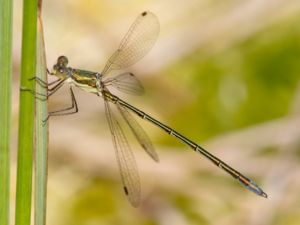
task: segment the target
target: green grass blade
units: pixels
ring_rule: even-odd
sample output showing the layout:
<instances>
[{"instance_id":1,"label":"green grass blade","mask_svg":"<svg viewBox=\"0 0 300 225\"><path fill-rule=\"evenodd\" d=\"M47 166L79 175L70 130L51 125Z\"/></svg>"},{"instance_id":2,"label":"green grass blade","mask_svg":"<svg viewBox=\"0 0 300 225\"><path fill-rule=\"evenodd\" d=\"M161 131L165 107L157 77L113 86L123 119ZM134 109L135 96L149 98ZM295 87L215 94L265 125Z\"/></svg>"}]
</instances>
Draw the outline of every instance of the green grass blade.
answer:
<instances>
[{"instance_id":1,"label":"green grass blade","mask_svg":"<svg viewBox=\"0 0 300 225\"><path fill-rule=\"evenodd\" d=\"M0 225L9 225L9 211L10 203L9 205L10 181L10 149L11 105L12 81L12 17L13 13L12 4L13 4L12 0L0 0L0 69L0 122L1 126L0 133Z\"/></svg>"},{"instance_id":2,"label":"green grass blade","mask_svg":"<svg viewBox=\"0 0 300 225\"><path fill-rule=\"evenodd\" d=\"M34 125L34 95L27 91L20 91L20 98L19 121L18 151L17 174L16 206L15 215L15 225L30 225L31 207L32 179L32 169L34 145L33 141ZM22 43L21 75L21 87L34 90L35 82L28 80L34 76L35 76L36 62L36 52L37 18L37 0L23 0L23 20Z\"/></svg>"},{"instance_id":3,"label":"green grass blade","mask_svg":"<svg viewBox=\"0 0 300 225\"><path fill-rule=\"evenodd\" d=\"M47 186L47 161L48 151L47 153L48 145L48 128L47 123L44 127L43 120L48 116L47 107L47 102L36 100L36 130L35 137L36 141L35 174L35 225L46 225L46 208ZM37 77L47 82L46 63L45 48L44 44L43 31L42 20L43 19L39 18L38 23L37 48ZM36 91L43 94L47 94L46 89L40 86L41 85L36 85Z\"/></svg>"}]
</instances>

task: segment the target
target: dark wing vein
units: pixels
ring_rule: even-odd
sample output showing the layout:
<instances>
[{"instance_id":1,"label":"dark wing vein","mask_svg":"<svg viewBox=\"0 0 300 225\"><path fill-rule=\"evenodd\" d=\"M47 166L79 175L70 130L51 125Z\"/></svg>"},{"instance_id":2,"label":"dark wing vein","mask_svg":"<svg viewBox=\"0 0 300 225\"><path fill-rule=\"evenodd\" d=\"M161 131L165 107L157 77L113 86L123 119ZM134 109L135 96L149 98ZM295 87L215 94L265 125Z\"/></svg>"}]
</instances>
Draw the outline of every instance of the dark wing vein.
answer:
<instances>
[{"instance_id":1,"label":"dark wing vein","mask_svg":"<svg viewBox=\"0 0 300 225\"><path fill-rule=\"evenodd\" d=\"M140 95L144 93L144 89L140 81L131 73L123 73L111 78L109 78L104 81L103 82L105 86L111 86L125 93L130 94L136 95Z\"/></svg>"},{"instance_id":2,"label":"dark wing vein","mask_svg":"<svg viewBox=\"0 0 300 225\"><path fill-rule=\"evenodd\" d=\"M113 54L109 59L105 67L102 72L103 77L108 74L110 70L122 69L127 67L133 64L139 60L151 49L155 42L158 36L159 30L159 23L157 17L151 12L147 11L140 14L136 19L121 42L119 48Z\"/></svg>"},{"instance_id":3,"label":"dark wing vein","mask_svg":"<svg viewBox=\"0 0 300 225\"><path fill-rule=\"evenodd\" d=\"M117 103L117 107L121 114L125 120L136 138L145 151L146 151L151 158L157 162L159 161L159 158L154 148L150 139L144 130L138 123L130 113L129 113L127 109L118 104Z\"/></svg>"},{"instance_id":4,"label":"dark wing vein","mask_svg":"<svg viewBox=\"0 0 300 225\"><path fill-rule=\"evenodd\" d=\"M105 101L105 107L106 117L108 122L112 137L115 149L118 165L120 172L121 177L124 187L124 191L130 202L134 207L138 206L140 202L141 189L140 188L140 181L139 177L136 163L133 154L125 136L121 127L118 121L114 115L110 108L109 102Z\"/></svg>"}]
</instances>

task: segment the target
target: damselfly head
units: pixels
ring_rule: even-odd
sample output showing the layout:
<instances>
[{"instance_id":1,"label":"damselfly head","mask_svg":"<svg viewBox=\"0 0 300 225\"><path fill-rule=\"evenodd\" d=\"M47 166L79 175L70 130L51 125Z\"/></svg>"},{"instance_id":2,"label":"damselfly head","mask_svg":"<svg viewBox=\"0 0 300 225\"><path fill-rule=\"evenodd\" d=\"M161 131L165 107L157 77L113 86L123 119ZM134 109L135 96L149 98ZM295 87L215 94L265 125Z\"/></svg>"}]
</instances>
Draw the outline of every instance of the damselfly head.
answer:
<instances>
[{"instance_id":1,"label":"damselfly head","mask_svg":"<svg viewBox=\"0 0 300 225\"><path fill-rule=\"evenodd\" d=\"M57 65L63 66L66 67L68 63L68 60L66 56L61 56L59 57L58 57L57 61Z\"/></svg>"},{"instance_id":2,"label":"damselfly head","mask_svg":"<svg viewBox=\"0 0 300 225\"><path fill-rule=\"evenodd\" d=\"M53 75L54 75L60 78L64 78L64 77L68 76L68 71L67 64L68 66L68 61L67 57L63 56L59 56L61 57L58 57L57 62L53 67Z\"/></svg>"}]
</instances>

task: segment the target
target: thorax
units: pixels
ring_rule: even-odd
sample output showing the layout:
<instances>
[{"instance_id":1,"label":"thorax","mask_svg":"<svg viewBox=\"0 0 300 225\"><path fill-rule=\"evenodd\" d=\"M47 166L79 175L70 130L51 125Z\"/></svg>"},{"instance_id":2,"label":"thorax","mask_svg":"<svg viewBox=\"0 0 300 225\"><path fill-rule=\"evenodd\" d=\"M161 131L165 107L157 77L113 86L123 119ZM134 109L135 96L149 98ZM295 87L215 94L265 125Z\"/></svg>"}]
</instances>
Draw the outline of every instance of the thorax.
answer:
<instances>
[{"instance_id":1,"label":"thorax","mask_svg":"<svg viewBox=\"0 0 300 225\"><path fill-rule=\"evenodd\" d=\"M70 67L70 77L68 80L69 83L71 83L85 91L95 93L99 93L97 92L101 91L101 84L100 86L101 78L100 80L101 76L100 73L93 72L84 70L76 69L71 69Z\"/></svg>"}]
</instances>

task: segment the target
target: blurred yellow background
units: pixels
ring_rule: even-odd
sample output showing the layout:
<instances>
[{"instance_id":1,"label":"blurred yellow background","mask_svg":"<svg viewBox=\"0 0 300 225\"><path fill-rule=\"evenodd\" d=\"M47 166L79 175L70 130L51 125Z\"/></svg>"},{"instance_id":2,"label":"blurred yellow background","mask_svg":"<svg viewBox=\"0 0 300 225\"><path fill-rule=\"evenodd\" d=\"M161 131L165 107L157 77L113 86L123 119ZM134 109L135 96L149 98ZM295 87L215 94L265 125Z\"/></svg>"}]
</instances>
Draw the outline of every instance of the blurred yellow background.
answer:
<instances>
[{"instance_id":1,"label":"blurred yellow background","mask_svg":"<svg viewBox=\"0 0 300 225\"><path fill-rule=\"evenodd\" d=\"M79 113L71 116L51 118L49 132L49 169L47 225L73 224L78 225L124 224L137 225L161 225L208 224L229 225L236 224L259 225L287 225L300 224L300 71L300 0L231 0L143 1L125 0L107 1L85 0L43 1L43 15L48 68L51 69L58 56L67 55L71 67L100 72L111 54L116 50L122 38L136 17L146 9L155 13L160 22L160 34L157 42L149 54L135 65L125 70L133 72L142 82L146 91L145 96L135 97L116 92L121 98L153 116L202 146L256 182L269 195L269 199L263 199L246 190L235 180L181 143L150 124L137 118L152 139L160 158L159 164L152 161L144 152L132 136L128 135L139 168L142 190L142 205L138 208L133 208L124 195L108 127L104 113L103 99L77 89L75 93L79 107ZM14 135L13 146L16 150L17 132L21 23L21 0L15 2L14 57L14 97L13 101ZM70 105L69 94L66 86L49 100L49 112Z\"/></svg>"}]
</instances>

